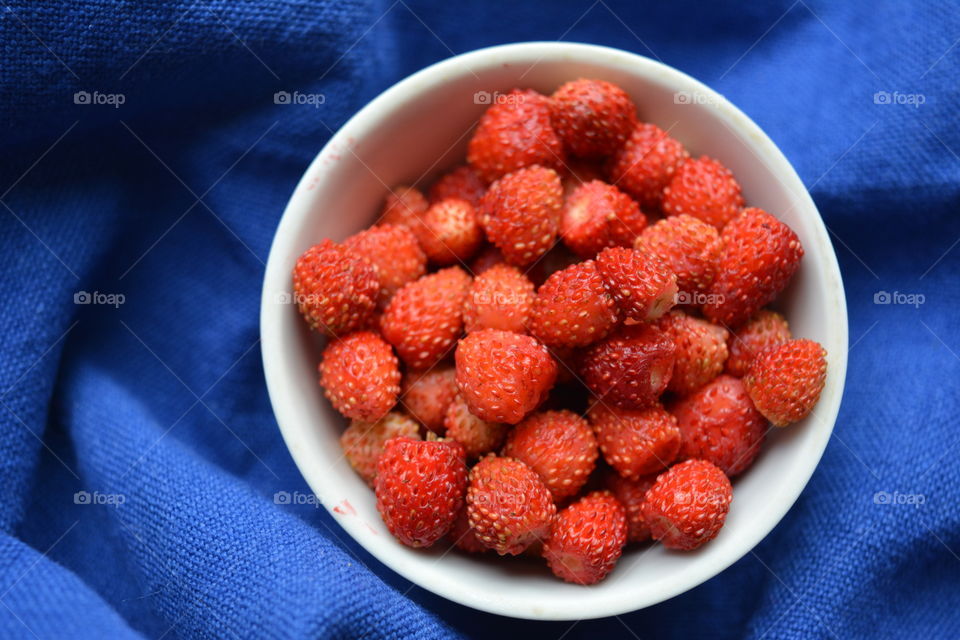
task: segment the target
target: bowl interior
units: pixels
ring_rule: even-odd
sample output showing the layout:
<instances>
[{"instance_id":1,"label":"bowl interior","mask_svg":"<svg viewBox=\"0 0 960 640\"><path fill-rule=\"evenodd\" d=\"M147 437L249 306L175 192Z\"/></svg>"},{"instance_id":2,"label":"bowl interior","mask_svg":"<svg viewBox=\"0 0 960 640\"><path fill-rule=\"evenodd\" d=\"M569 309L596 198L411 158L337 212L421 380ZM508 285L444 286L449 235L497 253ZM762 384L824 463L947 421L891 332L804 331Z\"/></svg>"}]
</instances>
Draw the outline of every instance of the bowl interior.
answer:
<instances>
[{"instance_id":1,"label":"bowl interior","mask_svg":"<svg viewBox=\"0 0 960 640\"><path fill-rule=\"evenodd\" d=\"M420 586L452 600L490 612L532 619L582 619L618 614L651 605L702 583L744 555L768 533L794 502L818 463L837 415L846 367L847 327L844 297L835 255L817 210L789 163L756 125L719 95L680 72L640 56L601 47L563 43L529 43L482 50L450 59L411 76L374 100L339 131L306 172L289 203L271 249L264 287L261 321L263 357L271 400L286 443L309 485L347 532L381 561ZM735 480L734 499L726 525L717 538L694 553L673 553L655 544L628 549L612 574L602 583L585 589L558 581L546 568L523 560L497 561L438 549L426 551L404 548L388 534L377 513L373 494L342 458L338 437L345 423L321 396L316 373L323 342L309 332L289 299L291 269L300 252L327 236L338 241L374 221L391 186L428 183L435 175L463 161L470 132L489 102L517 85L549 93L564 81L579 77L601 78L622 86L636 102L642 119L657 124L686 145L693 155L709 154L728 166L741 184L747 203L773 213L795 229L807 251L799 272L779 303L796 336L818 340L829 352L828 382L814 416L785 430L772 431L763 452L750 470Z\"/></svg>"}]
</instances>

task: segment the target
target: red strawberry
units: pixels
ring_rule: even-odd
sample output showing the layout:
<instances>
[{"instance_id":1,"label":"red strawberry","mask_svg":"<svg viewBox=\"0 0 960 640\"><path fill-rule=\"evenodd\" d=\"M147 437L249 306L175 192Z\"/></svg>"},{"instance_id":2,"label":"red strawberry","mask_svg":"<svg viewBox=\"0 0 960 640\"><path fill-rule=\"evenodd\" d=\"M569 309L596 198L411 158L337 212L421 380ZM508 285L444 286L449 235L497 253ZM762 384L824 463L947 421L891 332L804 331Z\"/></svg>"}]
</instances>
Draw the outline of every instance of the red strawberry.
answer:
<instances>
[{"instance_id":1,"label":"red strawberry","mask_svg":"<svg viewBox=\"0 0 960 640\"><path fill-rule=\"evenodd\" d=\"M354 420L343 433L340 438L345 457L355 471L372 487L377 473L377 463L387 440L397 436L405 436L419 440L419 424L414 420L401 412L390 412L376 422L369 422Z\"/></svg>"},{"instance_id":2,"label":"red strawberry","mask_svg":"<svg viewBox=\"0 0 960 640\"><path fill-rule=\"evenodd\" d=\"M677 293L676 277L666 264L653 255L639 250L621 247L607 248L598 254L596 261L597 268L608 290L622 313L629 319L635 321L651 320L659 317L665 313L674 305Z\"/></svg>"},{"instance_id":3,"label":"red strawberry","mask_svg":"<svg viewBox=\"0 0 960 640\"><path fill-rule=\"evenodd\" d=\"M451 366L439 366L427 371L407 371L402 378L400 399L407 411L430 431L443 436L445 428L444 423L447 410L458 393L455 369Z\"/></svg>"},{"instance_id":4,"label":"red strawberry","mask_svg":"<svg viewBox=\"0 0 960 640\"><path fill-rule=\"evenodd\" d=\"M465 200L475 207L478 207L486 188L483 182L474 170L468 166L460 166L439 178L429 190L429 199L431 203L436 203L446 199L453 198Z\"/></svg>"},{"instance_id":5,"label":"red strawberry","mask_svg":"<svg viewBox=\"0 0 960 640\"><path fill-rule=\"evenodd\" d=\"M459 267L450 267L407 284L396 293L384 311L380 321L381 330L384 336L396 349L399 356L413 369L422 369L432 366L448 353L462 332L462 306L472 279Z\"/></svg>"},{"instance_id":6,"label":"red strawberry","mask_svg":"<svg viewBox=\"0 0 960 640\"><path fill-rule=\"evenodd\" d=\"M690 159L683 163L663 191L662 208L667 216L688 214L721 229L731 220L738 215L744 203L740 187L729 170L717 161L706 156L702 156L698 159Z\"/></svg>"},{"instance_id":7,"label":"red strawberry","mask_svg":"<svg viewBox=\"0 0 960 640\"><path fill-rule=\"evenodd\" d=\"M718 267L718 274L710 289L710 298L703 308L704 314L712 321L735 327L773 300L786 286L798 268L804 252L797 235L786 225L761 209L748 208L724 228L721 236L724 247Z\"/></svg>"},{"instance_id":8,"label":"red strawberry","mask_svg":"<svg viewBox=\"0 0 960 640\"><path fill-rule=\"evenodd\" d=\"M549 98L534 91L515 89L506 95L497 95L498 101L487 109L469 143L467 155L468 162L482 179L489 183L519 169L537 164L558 169L563 166L563 144L550 124Z\"/></svg>"},{"instance_id":9,"label":"red strawberry","mask_svg":"<svg viewBox=\"0 0 960 640\"><path fill-rule=\"evenodd\" d=\"M389 531L405 545L413 547L429 547L449 532L462 506L467 478L467 470L462 446L452 441L422 441L404 437L388 439L379 461L375 487L377 507Z\"/></svg>"},{"instance_id":10,"label":"red strawberry","mask_svg":"<svg viewBox=\"0 0 960 640\"><path fill-rule=\"evenodd\" d=\"M346 335L341 339L333 338L324 351L319 368L321 385L324 389L324 394L338 412L351 419L373 421L380 419L396 404L400 380L399 363L390 346L378 334L368 331L360 331Z\"/></svg>"},{"instance_id":11,"label":"red strawberry","mask_svg":"<svg viewBox=\"0 0 960 640\"><path fill-rule=\"evenodd\" d=\"M809 415L818 401L825 384L827 366L826 352L819 343L805 339L795 339L767 349L756 356L744 381L744 386L757 409L776 426L783 427L790 423L800 421Z\"/></svg>"},{"instance_id":12,"label":"red strawberry","mask_svg":"<svg viewBox=\"0 0 960 640\"><path fill-rule=\"evenodd\" d=\"M585 346L603 338L616 324L617 316L613 300L605 286L593 260L587 260L552 274L540 288L533 304L529 329L534 336L550 347Z\"/></svg>"},{"instance_id":13,"label":"red strawberry","mask_svg":"<svg viewBox=\"0 0 960 640\"><path fill-rule=\"evenodd\" d=\"M625 510L616 498L606 491L599 491L587 495L560 512L554 521L550 536L544 545L543 555L554 574L568 582L584 585L594 584L604 579L613 568L620 556L627 540L628 526Z\"/></svg>"},{"instance_id":14,"label":"red strawberry","mask_svg":"<svg viewBox=\"0 0 960 640\"><path fill-rule=\"evenodd\" d=\"M687 214L682 214L661 220L643 231L634 246L656 256L666 264L668 268L677 275L678 304L698 304L699 294L705 293L715 278L722 249L720 235L715 227Z\"/></svg>"},{"instance_id":15,"label":"red strawberry","mask_svg":"<svg viewBox=\"0 0 960 640\"><path fill-rule=\"evenodd\" d=\"M625 478L615 472L608 472L604 477L606 487L623 506L627 517L628 529L627 541L632 543L643 542L650 539L650 531L643 517L642 509L647 491L652 487L656 479L656 475L644 476L636 480Z\"/></svg>"},{"instance_id":16,"label":"red strawberry","mask_svg":"<svg viewBox=\"0 0 960 640\"><path fill-rule=\"evenodd\" d=\"M602 401L625 409L641 409L652 405L666 388L671 375L674 361L674 346L668 335L656 327L648 325L634 325L624 327L607 338L587 348L581 357L579 369L585 384Z\"/></svg>"},{"instance_id":17,"label":"red strawberry","mask_svg":"<svg viewBox=\"0 0 960 640\"><path fill-rule=\"evenodd\" d=\"M343 245L366 259L376 270L380 284L379 306L384 307L395 292L404 285L421 277L426 272L426 257L415 235L408 227L386 224L371 227L347 238Z\"/></svg>"},{"instance_id":18,"label":"red strawberry","mask_svg":"<svg viewBox=\"0 0 960 640\"><path fill-rule=\"evenodd\" d=\"M729 357L726 364L726 372L737 377L745 376L756 355L769 347L781 344L793 338L787 322L783 316L776 312L768 310L760 310L749 320L728 338Z\"/></svg>"},{"instance_id":19,"label":"red strawberry","mask_svg":"<svg viewBox=\"0 0 960 640\"><path fill-rule=\"evenodd\" d=\"M725 521L732 498L732 487L726 475L712 463L702 460L689 460L675 466L659 476L653 487L648 491L643 507L643 514L654 538L670 549L691 550L716 537Z\"/></svg>"},{"instance_id":20,"label":"red strawberry","mask_svg":"<svg viewBox=\"0 0 960 640\"><path fill-rule=\"evenodd\" d=\"M482 420L471 413L461 396L457 396L448 408L445 417L446 436L460 443L464 447L468 459L475 459L500 448L507 434L507 425Z\"/></svg>"},{"instance_id":21,"label":"red strawberry","mask_svg":"<svg viewBox=\"0 0 960 640\"><path fill-rule=\"evenodd\" d=\"M470 526L467 514L466 504L460 511L449 534L449 539L453 541L454 545L458 548L468 553L482 553L489 550L477 537L475 531Z\"/></svg>"},{"instance_id":22,"label":"red strawberry","mask_svg":"<svg viewBox=\"0 0 960 640\"><path fill-rule=\"evenodd\" d=\"M642 410L630 410L618 409L597 402L589 409L588 416L605 460L622 476L636 480L643 476L664 470L675 458L680 446L680 434L676 419L658 404Z\"/></svg>"},{"instance_id":23,"label":"red strawberry","mask_svg":"<svg viewBox=\"0 0 960 640\"><path fill-rule=\"evenodd\" d=\"M751 465L759 452L767 429L767 420L754 407L741 381L728 375L722 375L695 393L675 403L669 408L677 419L682 436L679 459L695 458L706 460L714 464L731 477L743 472Z\"/></svg>"},{"instance_id":24,"label":"red strawberry","mask_svg":"<svg viewBox=\"0 0 960 640\"><path fill-rule=\"evenodd\" d=\"M562 205L562 188L559 176L554 170L538 166L532 166L512 173L493 183L484 196L481 206L481 223L489 240L499 248L508 262L520 267L526 267L534 263L553 246L559 229L560 210Z\"/></svg>"},{"instance_id":25,"label":"red strawberry","mask_svg":"<svg viewBox=\"0 0 960 640\"><path fill-rule=\"evenodd\" d=\"M465 301L463 311L465 331L470 332L485 329L496 329L521 333L525 330L535 296L533 283L516 268L505 264L499 264L491 267L475 277Z\"/></svg>"},{"instance_id":26,"label":"red strawberry","mask_svg":"<svg viewBox=\"0 0 960 640\"><path fill-rule=\"evenodd\" d=\"M556 379L557 365L544 346L532 337L498 330L487 329L469 334L459 342L455 355L458 386L471 413L486 421L516 424L546 398Z\"/></svg>"},{"instance_id":27,"label":"red strawberry","mask_svg":"<svg viewBox=\"0 0 960 640\"><path fill-rule=\"evenodd\" d=\"M446 199L432 205L422 217L422 229L418 236L424 252L432 263L443 266L465 261L470 259L481 245L483 236L473 204L461 199Z\"/></svg>"},{"instance_id":28,"label":"red strawberry","mask_svg":"<svg viewBox=\"0 0 960 640\"><path fill-rule=\"evenodd\" d=\"M491 267L498 264L505 264L506 261L499 249L493 245L487 245L480 249L478 253L471 262L469 270L474 276L478 276Z\"/></svg>"},{"instance_id":29,"label":"red strawberry","mask_svg":"<svg viewBox=\"0 0 960 640\"><path fill-rule=\"evenodd\" d=\"M561 236L565 244L582 258L592 258L601 250L607 247L624 246L633 246L634 242L646 225L647 220L637 203L627 195L615 187L597 179L576 188L566 199L562 213Z\"/></svg>"},{"instance_id":30,"label":"red strawberry","mask_svg":"<svg viewBox=\"0 0 960 640\"><path fill-rule=\"evenodd\" d=\"M293 274L293 291L299 310L313 330L335 335L341 335L366 326L373 317L380 286L375 268L358 253L328 239L304 252L297 260Z\"/></svg>"},{"instance_id":31,"label":"red strawberry","mask_svg":"<svg viewBox=\"0 0 960 640\"><path fill-rule=\"evenodd\" d=\"M678 310L674 310L659 320L659 326L670 335L675 347L675 360L673 372L667 389L679 395L686 395L699 389L722 373L728 354L727 345L728 331L722 327L701 319L689 316Z\"/></svg>"},{"instance_id":32,"label":"red strawberry","mask_svg":"<svg viewBox=\"0 0 960 640\"><path fill-rule=\"evenodd\" d=\"M392 190L386 199L379 223L384 224L400 225L409 227L412 231L417 232L421 223L421 219L428 207L428 201L421 192L413 187L399 186Z\"/></svg>"},{"instance_id":33,"label":"red strawberry","mask_svg":"<svg viewBox=\"0 0 960 640\"><path fill-rule=\"evenodd\" d=\"M547 489L536 472L520 461L511 458L488 456L476 464L470 473L466 499L469 524L482 544L497 551L501 555L518 555L532 544L547 537L556 512L556 508Z\"/></svg>"},{"instance_id":34,"label":"red strawberry","mask_svg":"<svg viewBox=\"0 0 960 640\"><path fill-rule=\"evenodd\" d=\"M625 144L610 159L607 169L611 182L631 195L644 207L659 208L663 190L670 181L677 168L688 158L688 154L681 144L655 125L641 122L633 131Z\"/></svg>"},{"instance_id":35,"label":"red strawberry","mask_svg":"<svg viewBox=\"0 0 960 640\"><path fill-rule=\"evenodd\" d=\"M595 158L609 155L621 147L630 135L637 123L635 106L629 96L618 86L601 80L580 79L563 84L553 93L550 105L551 123L571 155Z\"/></svg>"},{"instance_id":36,"label":"red strawberry","mask_svg":"<svg viewBox=\"0 0 960 640\"><path fill-rule=\"evenodd\" d=\"M539 474L557 503L577 494L592 472L598 455L597 444L590 426L585 420L569 410L540 412L531 414L511 431L502 452L504 456L519 459Z\"/></svg>"}]
</instances>

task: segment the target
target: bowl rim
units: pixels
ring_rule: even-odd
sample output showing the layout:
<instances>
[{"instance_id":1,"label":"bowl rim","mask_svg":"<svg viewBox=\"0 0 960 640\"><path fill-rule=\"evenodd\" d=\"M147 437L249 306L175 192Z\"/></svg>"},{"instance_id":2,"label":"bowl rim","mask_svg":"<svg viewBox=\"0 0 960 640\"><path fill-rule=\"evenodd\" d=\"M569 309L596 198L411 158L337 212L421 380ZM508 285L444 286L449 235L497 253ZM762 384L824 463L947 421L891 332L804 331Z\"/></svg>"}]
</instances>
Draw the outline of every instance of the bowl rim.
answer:
<instances>
[{"instance_id":1,"label":"bowl rim","mask_svg":"<svg viewBox=\"0 0 960 640\"><path fill-rule=\"evenodd\" d=\"M768 535L792 507L814 473L835 427L845 383L849 345L846 299L836 253L818 209L792 165L762 129L721 94L676 68L638 54L606 46L572 42L536 41L497 45L470 51L438 61L398 81L360 109L328 141L305 170L287 204L272 241L264 275L260 313L261 356L272 409L289 452L305 481L337 523L365 550L391 570L424 589L459 604L498 615L535 620L579 620L613 616L648 607L684 593L715 576L752 551ZM668 587L639 601L635 598L610 598L603 602L584 597L584 605L552 608L547 604L534 610L515 607L505 600L480 597L462 578L442 575L422 576L420 562L411 560L407 555L392 553L393 547L359 523L358 519L336 518L333 490L313 481L312 460L295 445L297 420L284 400L283 375L285 366L280 347L282 305L274 304L276 292L290 290L290 275L280 266L279 248L286 245L293 234L295 212L311 197L310 185L328 162L336 162L336 154L403 102L415 95L427 78L440 78L449 73L472 73L473 68L503 63L514 57L529 57L534 52L541 60L549 56L587 59L600 64L633 65L640 73L710 97L719 117L735 132L746 137L744 143L763 153L758 157L799 200L800 207L812 213L811 225L819 243L825 248L816 267L821 270L839 316L830 330L843 349L830 354L828 384L835 388L830 406L818 406L817 421L825 424L807 451L809 464L790 486L781 490L782 501L764 510L737 547L737 552L709 558L693 580L672 582Z\"/></svg>"}]
</instances>

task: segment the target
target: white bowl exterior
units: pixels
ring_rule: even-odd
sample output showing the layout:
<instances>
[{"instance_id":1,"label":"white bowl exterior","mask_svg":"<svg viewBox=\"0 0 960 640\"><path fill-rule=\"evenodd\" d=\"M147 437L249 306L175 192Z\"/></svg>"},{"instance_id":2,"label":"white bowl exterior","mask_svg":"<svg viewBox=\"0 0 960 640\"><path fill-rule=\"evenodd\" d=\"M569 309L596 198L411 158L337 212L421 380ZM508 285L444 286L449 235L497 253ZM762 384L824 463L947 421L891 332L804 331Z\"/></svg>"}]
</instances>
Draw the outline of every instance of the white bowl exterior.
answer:
<instances>
[{"instance_id":1,"label":"white bowl exterior","mask_svg":"<svg viewBox=\"0 0 960 640\"><path fill-rule=\"evenodd\" d=\"M790 164L761 129L720 95L681 72L636 54L590 45L552 42L505 45L460 55L424 69L387 90L344 125L310 165L289 202L273 242L266 271L261 310L262 353L269 394L284 439L309 486L346 531L381 562L418 585L455 602L497 614L530 619L573 620L615 615L653 605L703 583L749 552L782 518L810 479L830 436L839 408L846 370L847 316L840 271L827 232L813 202ZM463 160L470 130L487 105L474 100L475 92L505 92L518 85L549 93L564 81L580 77L602 78L622 86L637 103L641 118L667 129L695 155L708 154L729 167L741 184L747 203L773 213L797 231L806 252L800 271L779 302L795 336L817 340L828 350L828 380L814 416L783 430L774 430L756 463L734 482L734 499L726 524L717 538L694 553L671 552L658 545L628 549L611 576L591 588L570 585L520 561L498 562L493 558L405 548L390 536L376 511L374 495L343 459L338 439L344 422L329 406L316 384L321 341L310 333L289 300L292 267L301 252L327 236L339 240L373 222L390 187L432 177ZM685 103L674 98L679 91L693 97Z\"/></svg>"}]
</instances>

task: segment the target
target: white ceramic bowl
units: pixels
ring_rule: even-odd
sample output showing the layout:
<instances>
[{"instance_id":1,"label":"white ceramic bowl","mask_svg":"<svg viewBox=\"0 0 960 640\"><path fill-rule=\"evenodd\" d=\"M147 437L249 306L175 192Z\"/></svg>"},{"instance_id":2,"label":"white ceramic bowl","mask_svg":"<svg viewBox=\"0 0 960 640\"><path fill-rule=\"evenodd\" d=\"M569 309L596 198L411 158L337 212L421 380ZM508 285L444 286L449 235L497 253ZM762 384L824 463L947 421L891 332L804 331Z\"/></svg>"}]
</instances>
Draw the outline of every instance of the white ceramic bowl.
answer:
<instances>
[{"instance_id":1,"label":"white ceramic bowl","mask_svg":"<svg viewBox=\"0 0 960 640\"><path fill-rule=\"evenodd\" d=\"M843 287L834 251L818 211L791 165L758 126L719 94L675 69L632 53L591 45L552 42L505 45L471 52L437 63L399 82L367 105L339 130L308 168L292 196L278 228L267 263L261 310L262 352L269 395L286 444L308 484L342 527L373 556L417 585L453 601L488 612L528 619L571 620L615 615L649 606L684 592L710 579L747 553L782 519L810 478L829 439L841 401L847 362L847 319ZM588 588L565 583L531 563L407 548L390 537L376 510L374 495L343 459L338 439L344 423L323 397L316 381L322 341L310 333L289 300L292 267L302 251L326 237L340 240L373 222L390 187L420 180L421 187L439 173L463 161L470 130L495 94L521 85L549 94L562 82L580 77L602 78L624 87L638 106L640 118L665 128L695 155L710 154L731 169L742 186L746 202L769 211L789 224L798 234L806 251L800 270L778 303L796 336L817 340L829 351L828 379L814 416L786 429L773 431L756 463L734 483L734 500L724 528L716 539L693 553L671 552L658 545L629 548L607 580Z\"/></svg>"}]
</instances>

